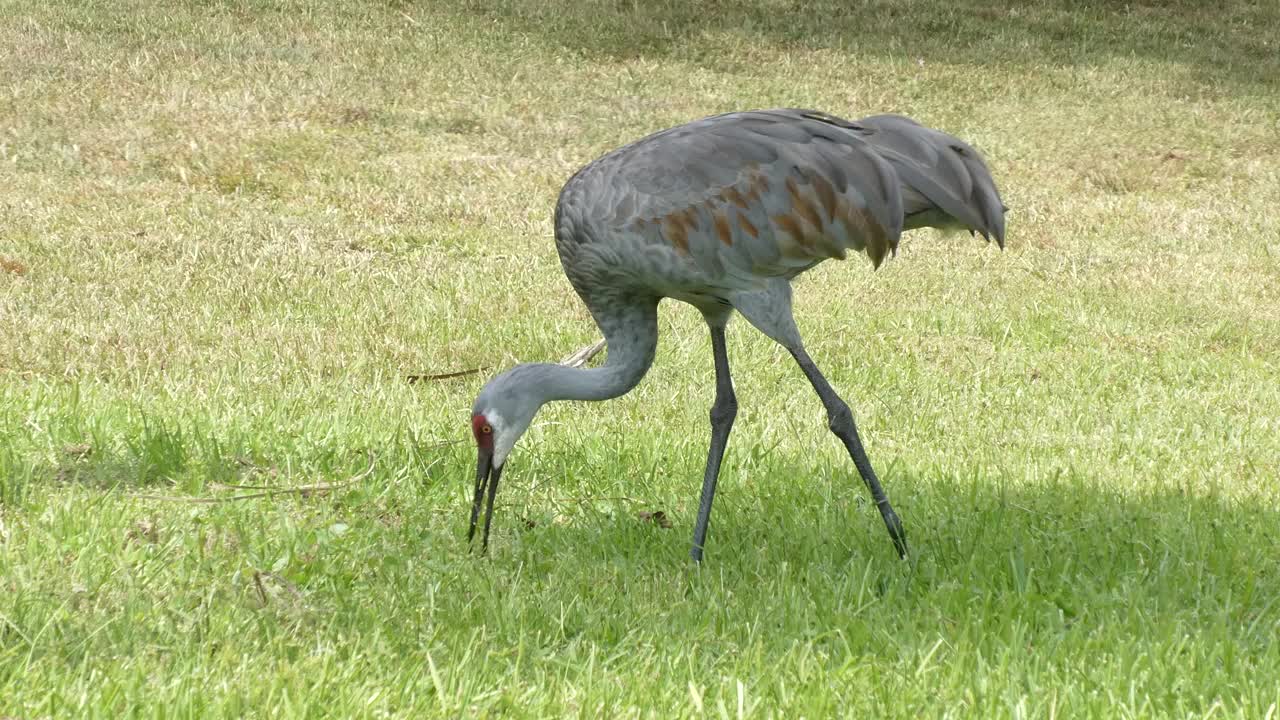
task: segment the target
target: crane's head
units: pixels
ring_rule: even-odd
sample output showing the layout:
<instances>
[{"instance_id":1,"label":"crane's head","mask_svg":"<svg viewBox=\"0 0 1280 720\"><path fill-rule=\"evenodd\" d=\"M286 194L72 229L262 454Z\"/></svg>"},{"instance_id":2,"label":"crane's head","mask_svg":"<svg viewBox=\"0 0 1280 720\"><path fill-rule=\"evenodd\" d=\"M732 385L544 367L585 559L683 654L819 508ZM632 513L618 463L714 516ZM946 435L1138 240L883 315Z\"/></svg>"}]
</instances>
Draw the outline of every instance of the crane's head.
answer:
<instances>
[{"instance_id":1,"label":"crane's head","mask_svg":"<svg viewBox=\"0 0 1280 720\"><path fill-rule=\"evenodd\" d=\"M496 488L508 455L529 426L534 416L543 403L538 397L538 384L526 381L534 379L523 377L530 366L518 366L491 379L482 390L473 405L471 423L472 431L477 447L477 465L473 504L468 539L474 536L482 500L487 490L488 496L484 532L484 544L486 548Z\"/></svg>"}]
</instances>

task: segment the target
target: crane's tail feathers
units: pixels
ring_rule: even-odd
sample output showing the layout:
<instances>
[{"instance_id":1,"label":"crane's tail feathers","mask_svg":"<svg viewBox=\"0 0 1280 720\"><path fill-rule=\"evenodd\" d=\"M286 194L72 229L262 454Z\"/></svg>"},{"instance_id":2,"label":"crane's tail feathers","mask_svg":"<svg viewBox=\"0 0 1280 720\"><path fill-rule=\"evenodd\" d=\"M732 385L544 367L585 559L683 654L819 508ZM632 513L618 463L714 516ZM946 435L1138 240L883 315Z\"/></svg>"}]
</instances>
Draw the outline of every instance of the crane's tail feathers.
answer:
<instances>
[{"instance_id":1,"label":"crane's tail feathers","mask_svg":"<svg viewBox=\"0 0 1280 720\"><path fill-rule=\"evenodd\" d=\"M994 240L1003 249L1005 239L1005 206L987 166L977 151L963 141L946 133L926 127L909 118L898 115L879 115L856 121L870 131L863 136L894 168L902 185L907 228L959 226Z\"/></svg>"}]
</instances>

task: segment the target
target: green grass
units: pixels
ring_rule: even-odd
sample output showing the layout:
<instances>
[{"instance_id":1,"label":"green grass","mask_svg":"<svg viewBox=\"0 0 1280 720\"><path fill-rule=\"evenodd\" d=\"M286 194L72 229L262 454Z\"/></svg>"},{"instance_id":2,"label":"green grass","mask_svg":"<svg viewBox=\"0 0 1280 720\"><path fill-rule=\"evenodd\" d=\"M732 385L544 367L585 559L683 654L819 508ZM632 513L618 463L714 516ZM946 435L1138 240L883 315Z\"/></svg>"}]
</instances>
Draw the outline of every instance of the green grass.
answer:
<instances>
[{"instance_id":1,"label":"green grass","mask_svg":"<svg viewBox=\"0 0 1280 720\"><path fill-rule=\"evenodd\" d=\"M0 28L0 717L458 716L755 717L1280 717L1280 46L1275 2L993 3L963 0L636 2L290 3L7 2ZM728 332L741 410L729 447L704 568L686 562L705 448L713 376L707 332L693 308L664 303L658 361L640 388L616 402L546 407L508 465L489 556L469 555L464 537L473 462L468 408L485 377L518 361L556 359L598 335L558 267L549 220L558 188L581 163L650 131L719 111L783 105L814 107L849 116L897 110L968 139L986 154L1010 207L1008 250L927 231L907 235L898 256L874 273L864 258L820 266L797 285L797 312L812 355L854 408L871 456L905 522L915 560L901 564L814 395L785 352L739 321ZM236 501L234 485L330 488ZM404 377L480 367L481 374L410 385ZM659 509L674 522L669 530L638 516Z\"/></svg>"}]
</instances>

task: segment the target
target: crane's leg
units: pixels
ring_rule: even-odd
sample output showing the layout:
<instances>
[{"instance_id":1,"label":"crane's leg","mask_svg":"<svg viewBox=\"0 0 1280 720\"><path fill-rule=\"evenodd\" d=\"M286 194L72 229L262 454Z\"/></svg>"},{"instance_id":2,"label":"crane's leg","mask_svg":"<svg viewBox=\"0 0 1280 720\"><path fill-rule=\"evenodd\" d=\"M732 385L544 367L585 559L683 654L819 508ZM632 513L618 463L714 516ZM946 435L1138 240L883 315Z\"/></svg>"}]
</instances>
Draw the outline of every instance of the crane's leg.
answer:
<instances>
[{"instance_id":1,"label":"crane's leg","mask_svg":"<svg viewBox=\"0 0 1280 720\"><path fill-rule=\"evenodd\" d=\"M801 345L789 349L822 401L828 413L829 428L843 442L868 488L885 523L898 554L905 559L908 551L902 524L889 502L867 457L856 428L852 413L847 405L831 387Z\"/></svg>"},{"instance_id":2,"label":"crane's leg","mask_svg":"<svg viewBox=\"0 0 1280 720\"><path fill-rule=\"evenodd\" d=\"M722 459L737 411L737 402L731 379L726 349L724 326L712 324L710 328L716 376L716 397L710 413L712 431L698 513L690 555L695 562L701 563L712 503Z\"/></svg>"}]
</instances>

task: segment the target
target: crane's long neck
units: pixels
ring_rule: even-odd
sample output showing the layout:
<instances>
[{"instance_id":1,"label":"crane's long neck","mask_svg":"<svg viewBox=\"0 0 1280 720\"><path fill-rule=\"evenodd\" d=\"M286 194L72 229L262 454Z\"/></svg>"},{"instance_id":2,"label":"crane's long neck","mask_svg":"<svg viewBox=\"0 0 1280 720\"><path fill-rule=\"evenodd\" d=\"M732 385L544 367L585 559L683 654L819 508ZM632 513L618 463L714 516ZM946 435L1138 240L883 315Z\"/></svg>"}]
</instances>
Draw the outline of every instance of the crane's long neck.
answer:
<instances>
[{"instance_id":1,"label":"crane's long neck","mask_svg":"<svg viewBox=\"0 0 1280 720\"><path fill-rule=\"evenodd\" d=\"M654 359L657 341L657 300L646 299L634 302L596 303L589 307L607 342L607 360L601 368L582 369L552 364L534 365L534 390L543 402L562 400L598 401L619 397L634 388L646 374Z\"/></svg>"}]
</instances>

